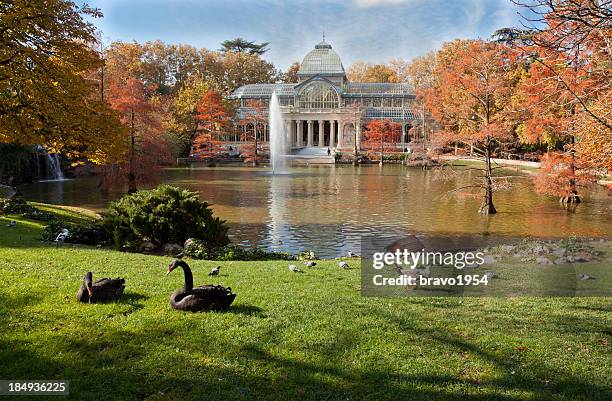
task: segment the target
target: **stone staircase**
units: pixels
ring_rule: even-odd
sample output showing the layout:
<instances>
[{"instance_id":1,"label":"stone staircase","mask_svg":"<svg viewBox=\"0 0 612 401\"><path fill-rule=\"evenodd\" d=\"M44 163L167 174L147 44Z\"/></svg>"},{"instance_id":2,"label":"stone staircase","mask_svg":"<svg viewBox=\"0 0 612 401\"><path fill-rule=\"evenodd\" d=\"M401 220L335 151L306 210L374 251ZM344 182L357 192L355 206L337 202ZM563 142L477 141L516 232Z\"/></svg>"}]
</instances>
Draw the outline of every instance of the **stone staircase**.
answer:
<instances>
[{"instance_id":1,"label":"stone staircase","mask_svg":"<svg viewBox=\"0 0 612 401\"><path fill-rule=\"evenodd\" d=\"M292 150L291 156L288 156L288 161L294 164L334 164L335 160L333 156L327 156L327 147L305 147L301 148Z\"/></svg>"}]
</instances>

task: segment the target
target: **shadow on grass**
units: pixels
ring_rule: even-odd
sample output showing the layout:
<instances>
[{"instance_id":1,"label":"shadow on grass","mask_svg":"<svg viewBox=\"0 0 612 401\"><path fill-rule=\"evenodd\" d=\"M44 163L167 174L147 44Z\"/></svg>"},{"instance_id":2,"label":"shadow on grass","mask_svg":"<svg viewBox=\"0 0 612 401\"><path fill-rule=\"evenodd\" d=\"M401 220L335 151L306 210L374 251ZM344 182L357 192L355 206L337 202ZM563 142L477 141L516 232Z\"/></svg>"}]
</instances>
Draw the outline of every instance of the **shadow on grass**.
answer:
<instances>
[{"instance_id":1,"label":"shadow on grass","mask_svg":"<svg viewBox=\"0 0 612 401\"><path fill-rule=\"evenodd\" d=\"M441 353L469 353L472 365L479 360L497 370L481 381L462 374L449 374L434 368L414 369L407 364L412 373L401 372L399 367L385 364L386 358L369 356L360 364L346 364L347 354L359 349L365 356L370 349L365 334L341 327L328 335L318 337L316 343L287 342L287 324L272 321L259 332L257 338L237 338L219 335L226 330L237 329L235 317L210 314L202 316L212 325L220 325L214 330L202 330L198 324L187 320L170 320L148 325L137 324L126 330L96 325L97 317L71 321L70 326L39 338L27 336L17 337L0 330L0 379L59 379L70 380L71 399L80 400L270 400L415 400L476 401L499 400L506 401L555 399L560 400L609 400L612 395L609 388L589 383L587 378L576 376L567 369L546 366L546 362L516 359L506 352L494 351L458 336L449 330L414 319L415 315L399 316L376 306L370 314L380 323L392 324L401 333L407 334ZM19 309L37 304L39 300L29 298L26 294L14 297L0 295L0 301L14 313L26 313ZM51 311L45 314L28 314L29 324L35 326L67 318L57 312ZM263 311L256 306L239 304L230 309L229 313L259 316ZM144 300L140 294L132 293L126 303ZM3 327L10 327L11 319L3 314L0 318ZM554 384L545 384L552 377Z\"/></svg>"},{"instance_id":2,"label":"shadow on grass","mask_svg":"<svg viewBox=\"0 0 612 401\"><path fill-rule=\"evenodd\" d=\"M607 400L612 399L612 391L609 387L588 383L586 378L577 376L568 371L559 371L559 367L548 367L545 361L537 362L530 361L528 364L516 358L486 349L472 342L467 341L452 333L440 328L429 329L414 326L409 320L385 313L385 319L396 323L402 331L414 333L420 338L436 342L446 347L452 347L459 353L467 352L493 365L503 372L503 376L487 381L481 381L477 386L505 389L511 389L530 392L535 399L547 399L551 398L573 400L577 399L594 400ZM584 323L573 321L560 324L564 327ZM554 384L546 384L553 378ZM490 399L503 399L496 396ZM464 381L465 385L471 381Z\"/></svg>"},{"instance_id":3,"label":"shadow on grass","mask_svg":"<svg viewBox=\"0 0 612 401\"><path fill-rule=\"evenodd\" d=\"M236 305L232 305L226 312L225 310L224 313L231 313L251 316L262 317L266 317L264 310L254 305L240 304Z\"/></svg>"}]
</instances>

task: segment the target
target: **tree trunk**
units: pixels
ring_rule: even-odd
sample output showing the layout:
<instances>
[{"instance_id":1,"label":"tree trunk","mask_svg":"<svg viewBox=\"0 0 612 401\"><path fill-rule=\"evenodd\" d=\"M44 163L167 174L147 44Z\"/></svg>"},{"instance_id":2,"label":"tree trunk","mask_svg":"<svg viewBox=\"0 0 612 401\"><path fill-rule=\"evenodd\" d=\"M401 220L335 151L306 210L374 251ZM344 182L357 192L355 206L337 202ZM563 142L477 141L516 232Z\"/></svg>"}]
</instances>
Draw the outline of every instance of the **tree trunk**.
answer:
<instances>
[{"instance_id":1,"label":"tree trunk","mask_svg":"<svg viewBox=\"0 0 612 401\"><path fill-rule=\"evenodd\" d=\"M485 179L486 184L484 202L479 211L482 214L496 214L496 210L493 203L493 192L492 171L491 160L490 141L487 142L485 149L486 164Z\"/></svg>"},{"instance_id":2,"label":"tree trunk","mask_svg":"<svg viewBox=\"0 0 612 401\"><path fill-rule=\"evenodd\" d=\"M576 187L575 175L576 171L575 160L574 141L574 137L572 134L570 137L570 143L571 147L570 152L570 170L569 189L569 193L565 196L560 199L560 202L565 205L568 204L577 204L581 202L581 200L578 194Z\"/></svg>"},{"instance_id":3,"label":"tree trunk","mask_svg":"<svg viewBox=\"0 0 612 401\"><path fill-rule=\"evenodd\" d=\"M130 132L131 136L130 153L129 161L128 184L128 193L131 194L137 191L135 171L134 167L135 151L135 116L133 108L131 111L131 128Z\"/></svg>"},{"instance_id":4,"label":"tree trunk","mask_svg":"<svg viewBox=\"0 0 612 401\"><path fill-rule=\"evenodd\" d=\"M379 165L383 165L384 149L384 136L383 139L381 141L380 156L380 160Z\"/></svg>"}]
</instances>

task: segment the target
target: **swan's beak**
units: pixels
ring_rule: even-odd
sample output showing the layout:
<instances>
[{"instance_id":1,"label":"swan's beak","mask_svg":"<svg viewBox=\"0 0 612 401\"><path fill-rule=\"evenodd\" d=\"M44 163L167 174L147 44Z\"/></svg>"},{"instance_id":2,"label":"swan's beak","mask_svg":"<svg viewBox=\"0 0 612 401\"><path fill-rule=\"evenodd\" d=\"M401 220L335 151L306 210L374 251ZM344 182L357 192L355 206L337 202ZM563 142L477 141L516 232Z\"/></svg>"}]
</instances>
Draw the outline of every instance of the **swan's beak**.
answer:
<instances>
[{"instance_id":1,"label":"swan's beak","mask_svg":"<svg viewBox=\"0 0 612 401\"><path fill-rule=\"evenodd\" d=\"M172 267L169 266L167 270L167 271L166 275L170 274L172 271L173 270Z\"/></svg>"},{"instance_id":2,"label":"swan's beak","mask_svg":"<svg viewBox=\"0 0 612 401\"><path fill-rule=\"evenodd\" d=\"M93 292L92 288L89 288L88 286L87 290L90 297L92 296Z\"/></svg>"}]
</instances>

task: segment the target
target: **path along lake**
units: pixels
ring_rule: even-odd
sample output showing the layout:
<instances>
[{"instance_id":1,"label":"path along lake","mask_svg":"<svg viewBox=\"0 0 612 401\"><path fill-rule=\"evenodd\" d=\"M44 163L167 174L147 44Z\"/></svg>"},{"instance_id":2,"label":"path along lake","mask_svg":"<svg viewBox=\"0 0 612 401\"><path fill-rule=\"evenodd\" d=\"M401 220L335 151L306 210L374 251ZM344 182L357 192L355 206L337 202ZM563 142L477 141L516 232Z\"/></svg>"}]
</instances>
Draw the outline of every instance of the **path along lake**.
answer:
<instances>
[{"instance_id":1,"label":"path along lake","mask_svg":"<svg viewBox=\"0 0 612 401\"><path fill-rule=\"evenodd\" d=\"M594 237L610 237L612 232L612 200L604 188L596 187L582 193L584 202L571 213L562 207L556 198L536 193L530 176L509 169L506 173L516 176L512 188L495 193L494 199L498 214L491 216L482 216L477 213L481 198L449 197L447 192L456 187L469 184L473 171L465 171L454 181L439 180L435 171L398 165L336 166L318 166L291 168L287 174L273 176L266 167L257 168L225 166L211 168L195 165L185 168L164 169L162 182L198 191L202 199L212 204L216 215L227 221L233 243L247 246L257 245L276 250L295 253L302 250L314 249L319 257L337 257L350 251L359 252L362 236L373 236L394 239L410 234L440 236L509 237L538 237L551 238L575 235ZM29 200L89 208L100 211L121 193L103 194L97 187L97 178L80 178L72 180L29 184L19 188Z\"/></svg>"}]
</instances>

